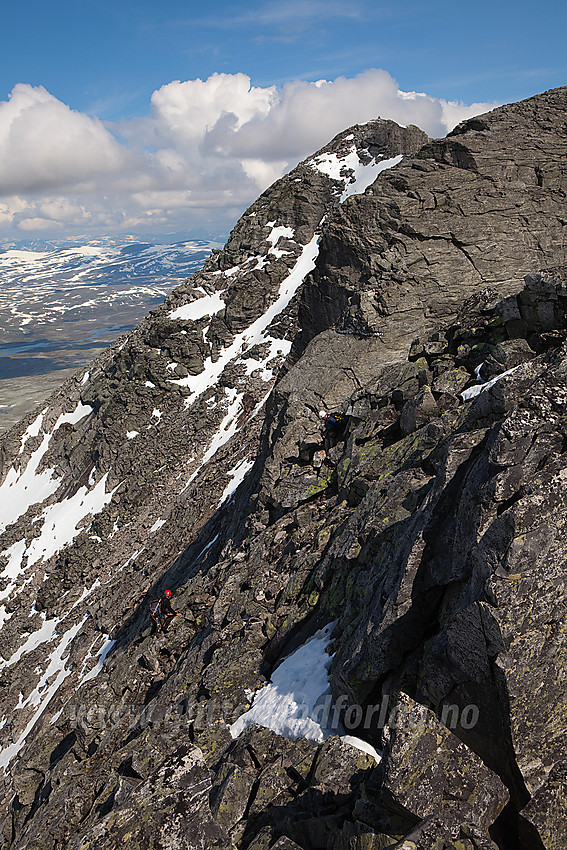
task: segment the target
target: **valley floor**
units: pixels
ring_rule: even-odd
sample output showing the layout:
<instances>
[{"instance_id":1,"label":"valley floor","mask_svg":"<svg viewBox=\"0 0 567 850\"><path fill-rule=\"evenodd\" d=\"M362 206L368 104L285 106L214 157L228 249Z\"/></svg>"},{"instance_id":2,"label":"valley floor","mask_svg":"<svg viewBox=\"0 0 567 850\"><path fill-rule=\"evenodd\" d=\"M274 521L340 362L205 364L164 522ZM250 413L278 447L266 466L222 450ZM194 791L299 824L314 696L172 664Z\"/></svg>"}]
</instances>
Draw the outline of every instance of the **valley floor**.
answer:
<instances>
[{"instance_id":1,"label":"valley floor","mask_svg":"<svg viewBox=\"0 0 567 850\"><path fill-rule=\"evenodd\" d=\"M7 431L23 418L28 413L44 401L70 377L81 364L77 363L76 367L58 370L39 376L30 376L0 380L0 433Z\"/></svg>"}]
</instances>

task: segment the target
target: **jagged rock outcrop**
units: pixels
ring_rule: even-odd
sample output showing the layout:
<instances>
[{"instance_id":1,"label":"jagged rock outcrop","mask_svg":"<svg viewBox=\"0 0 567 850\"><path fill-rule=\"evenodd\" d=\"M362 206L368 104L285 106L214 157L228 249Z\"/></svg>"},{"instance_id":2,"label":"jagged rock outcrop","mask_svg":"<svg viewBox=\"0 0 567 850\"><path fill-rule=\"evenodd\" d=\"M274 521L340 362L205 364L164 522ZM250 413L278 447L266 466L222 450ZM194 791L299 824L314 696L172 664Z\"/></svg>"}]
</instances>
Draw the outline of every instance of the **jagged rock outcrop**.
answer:
<instances>
[{"instance_id":1,"label":"jagged rock outcrop","mask_svg":"<svg viewBox=\"0 0 567 850\"><path fill-rule=\"evenodd\" d=\"M242 217L224 248L157 310L1 441L1 588L2 844L5 848L219 847L350 850L393 847L558 849L565 845L566 625L565 569L567 381L566 155L565 88L466 121L444 140L430 141L418 130L380 121L348 130L268 190ZM233 726L280 663L308 645L329 626L328 694L322 693L308 741L251 724L238 735ZM169 585L182 616L164 634L150 635L147 602ZM322 451L319 408L342 408L348 424Z\"/></svg>"}]
</instances>

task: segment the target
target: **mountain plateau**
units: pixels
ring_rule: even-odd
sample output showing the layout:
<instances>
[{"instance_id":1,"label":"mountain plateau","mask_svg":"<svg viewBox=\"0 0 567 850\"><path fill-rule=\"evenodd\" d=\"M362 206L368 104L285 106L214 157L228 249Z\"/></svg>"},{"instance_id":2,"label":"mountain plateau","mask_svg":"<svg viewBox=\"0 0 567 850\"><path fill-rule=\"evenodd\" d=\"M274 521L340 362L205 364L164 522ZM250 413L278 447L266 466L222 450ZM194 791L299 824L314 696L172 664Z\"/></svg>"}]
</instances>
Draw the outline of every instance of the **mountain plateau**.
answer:
<instances>
[{"instance_id":1,"label":"mountain plateau","mask_svg":"<svg viewBox=\"0 0 567 850\"><path fill-rule=\"evenodd\" d=\"M105 238L77 244L17 244L0 250L0 431L7 430L43 401L77 369L86 365L119 336L132 327L190 273L200 269L216 243L197 241L163 245Z\"/></svg>"}]
</instances>

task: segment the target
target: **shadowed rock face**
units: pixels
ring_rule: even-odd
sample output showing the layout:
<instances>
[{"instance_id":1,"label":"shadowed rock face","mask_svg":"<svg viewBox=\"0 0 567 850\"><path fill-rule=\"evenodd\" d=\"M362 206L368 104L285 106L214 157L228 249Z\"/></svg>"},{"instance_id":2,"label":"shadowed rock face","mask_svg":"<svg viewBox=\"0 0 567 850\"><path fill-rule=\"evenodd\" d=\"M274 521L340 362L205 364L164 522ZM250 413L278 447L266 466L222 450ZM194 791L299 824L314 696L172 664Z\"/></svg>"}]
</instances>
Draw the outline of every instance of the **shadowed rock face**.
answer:
<instances>
[{"instance_id":1,"label":"shadowed rock face","mask_svg":"<svg viewBox=\"0 0 567 850\"><path fill-rule=\"evenodd\" d=\"M1 706L3 745L2 848L207 848L353 850L395 847L521 850L565 848L566 634L565 568L567 388L566 175L565 88L468 121L443 140L430 141L418 130L380 121L349 129L262 195L237 224L226 246L158 309L6 437L1 445L2 509ZM327 731L343 731L383 751L381 762L337 734L292 740L254 724L233 740L230 728L282 660L331 622ZM147 603L170 586L175 608L183 613L164 634L150 635ZM342 409L347 427L322 447L318 410ZM379 174L379 164L404 154L403 161Z\"/></svg>"}]
</instances>

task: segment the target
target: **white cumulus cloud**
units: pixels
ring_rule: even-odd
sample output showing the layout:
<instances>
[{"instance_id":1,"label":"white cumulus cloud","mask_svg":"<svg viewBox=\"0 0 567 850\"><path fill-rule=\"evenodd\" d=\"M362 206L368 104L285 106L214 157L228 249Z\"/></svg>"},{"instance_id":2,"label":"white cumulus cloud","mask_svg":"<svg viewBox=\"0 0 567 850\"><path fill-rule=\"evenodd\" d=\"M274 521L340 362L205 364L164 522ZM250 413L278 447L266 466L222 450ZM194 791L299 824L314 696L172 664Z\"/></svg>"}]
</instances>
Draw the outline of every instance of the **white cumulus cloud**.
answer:
<instances>
[{"instance_id":1,"label":"white cumulus cloud","mask_svg":"<svg viewBox=\"0 0 567 850\"><path fill-rule=\"evenodd\" d=\"M488 110L496 104L461 104L443 101L421 93L401 92L396 82L385 70L369 70L353 78L340 77L332 81L294 81L282 86L252 86L248 75L216 73L205 80L172 81L153 92L147 116L113 126L71 109L43 88L18 83L7 102L0 103L0 228L4 232L78 228L84 230L173 227L202 234L215 234L231 226L240 212L267 186L346 127L380 117L419 126L432 136L442 136L462 119Z\"/></svg>"},{"instance_id":2,"label":"white cumulus cloud","mask_svg":"<svg viewBox=\"0 0 567 850\"><path fill-rule=\"evenodd\" d=\"M265 119L277 101L277 89L273 86L268 88L254 87L250 86L250 78L244 74L223 74L215 73L205 81L199 79L183 82L175 81L165 85L153 93L151 100L158 137L162 132L167 138L176 139L183 145L195 138L200 144L206 132L224 118L229 118L230 127L237 131L245 124L256 119Z\"/></svg>"},{"instance_id":3,"label":"white cumulus cloud","mask_svg":"<svg viewBox=\"0 0 567 850\"><path fill-rule=\"evenodd\" d=\"M385 70L369 70L353 78L340 77L333 81L321 80L317 82L294 81L285 85L272 99L270 109L265 114L253 115L248 121L236 123L220 116L216 123L207 129L205 145L209 153L235 157L241 159L259 158L267 162L278 160L297 161L323 145L340 131L356 123L363 123L378 117L390 119L404 125L415 124L433 137L443 136L464 118L492 108L495 104L474 104L470 106L442 101L421 93L401 92L396 82Z\"/></svg>"},{"instance_id":4,"label":"white cumulus cloud","mask_svg":"<svg viewBox=\"0 0 567 850\"><path fill-rule=\"evenodd\" d=\"M118 142L99 120L72 110L41 87L19 84L14 88L8 101L0 104L0 194L32 192L71 186L95 180L101 176L120 173L127 167L131 155Z\"/></svg>"}]
</instances>

